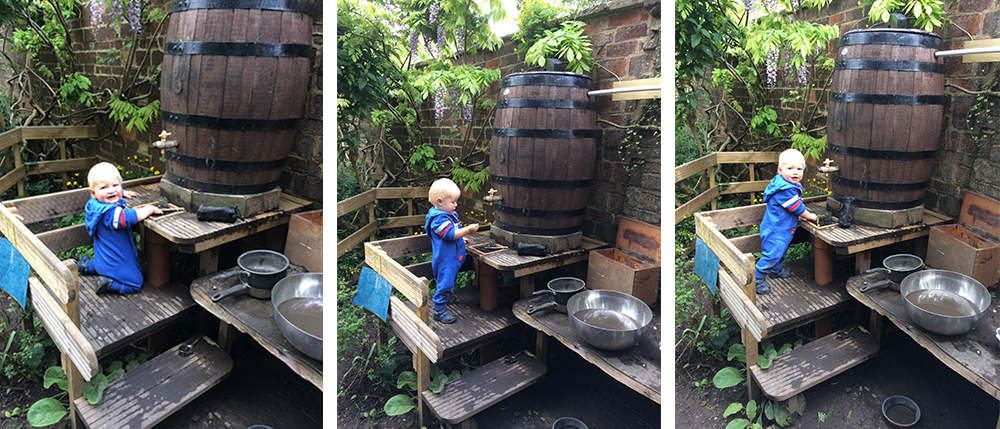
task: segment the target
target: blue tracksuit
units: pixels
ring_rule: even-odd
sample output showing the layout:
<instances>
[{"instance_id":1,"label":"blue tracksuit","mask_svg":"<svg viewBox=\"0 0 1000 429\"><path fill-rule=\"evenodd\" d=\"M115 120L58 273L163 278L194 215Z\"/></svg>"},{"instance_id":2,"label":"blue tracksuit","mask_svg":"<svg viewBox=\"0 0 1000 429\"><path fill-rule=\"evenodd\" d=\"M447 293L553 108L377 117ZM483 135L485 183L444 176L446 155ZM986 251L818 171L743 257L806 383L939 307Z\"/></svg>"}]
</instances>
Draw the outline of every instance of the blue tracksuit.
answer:
<instances>
[{"instance_id":1,"label":"blue tracksuit","mask_svg":"<svg viewBox=\"0 0 1000 429\"><path fill-rule=\"evenodd\" d=\"M94 257L88 265L88 273L101 275L113 279L111 290L124 294L139 291L143 280L131 228L138 220L135 209L128 208L123 199L114 204L101 203L96 198L90 198L85 207L85 224L87 232L94 240Z\"/></svg>"},{"instance_id":2,"label":"blue tracksuit","mask_svg":"<svg viewBox=\"0 0 1000 429\"><path fill-rule=\"evenodd\" d=\"M806 208L801 196L804 188L799 184L791 184L778 173L764 190L764 199L766 206L765 214L760 226L762 257L756 263L755 277L757 281L763 280L768 273L782 270L782 262L798 223L798 217L805 212Z\"/></svg>"},{"instance_id":3,"label":"blue tracksuit","mask_svg":"<svg viewBox=\"0 0 1000 429\"><path fill-rule=\"evenodd\" d=\"M459 269L463 262L466 254L465 242L463 238L455 239L454 234L461 226L456 213L448 213L436 208L431 208L426 216L425 229L432 242L432 267L436 280L436 291L432 299L435 312L441 312L447 308L446 303L452 292Z\"/></svg>"}]
</instances>

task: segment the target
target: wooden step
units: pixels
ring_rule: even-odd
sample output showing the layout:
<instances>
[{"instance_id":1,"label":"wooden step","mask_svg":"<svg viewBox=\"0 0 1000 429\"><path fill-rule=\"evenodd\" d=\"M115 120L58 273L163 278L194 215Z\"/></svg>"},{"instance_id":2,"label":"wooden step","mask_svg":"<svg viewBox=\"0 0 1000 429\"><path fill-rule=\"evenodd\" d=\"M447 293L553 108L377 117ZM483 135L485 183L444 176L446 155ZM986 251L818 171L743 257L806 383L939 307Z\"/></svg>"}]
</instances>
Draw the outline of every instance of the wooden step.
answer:
<instances>
[{"instance_id":1,"label":"wooden step","mask_svg":"<svg viewBox=\"0 0 1000 429\"><path fill-rule=\"evenodd\" d=\"M423 400L439 419L451 425L462 423L481 411L537 382L547 371L545 364L536 359L522 353L514 363L506 364L502 358L496 360L447 382L441 393L435 394L429 390L422 392Z\"/></svg>"},{"instance_id":2,"label":"wooden step","mask_svg":"<svg viewBox=\"0 0 1000 429\"><path fill-rule=\"evenodd\" d=\"M203 339L196 344L193 353L187 356L180 355L178 351L181 345L189 343L192 338L157 356L110 383L104 393L102 401L96 405L90 405L84 397L76 399L75 404L83 422L89 429L118 429L125 428L138 429L152 427L217 384L232 372L233 364L231 357L218 347L210 344Z\"/></svg>"},{"instance_id":3,"label":"wooden step","mask_svg":"<svg viewBox=\"0 0 1000 429\"><path fill-rule=\"evenodd\" d=\"M820 286L813 280L814 270L813 258L805 258L784 263L784 267L792 271L792 276L784 279L766 279L772 290L769 294L756 296L756 305L764 316L767 324L767 332L769 337L822 318L842 310L855 301L846 290L846 277L836 278L830 283Z\"/></svg>"},{"instance_id":4,"label":"wooden step","mask_svg":"<svg viewBox=\"0 0 1000 429\"><path fill-rule=\"evenodd\" d=\"M836 332L792 350L775 358L768 370L763 370L757 364L751 367L752 374L765 396L776 401L784 401L869 359L878 352L879 344L873 336L856 329L845 339L836 339Z\"/></svg>"}]
</instances>

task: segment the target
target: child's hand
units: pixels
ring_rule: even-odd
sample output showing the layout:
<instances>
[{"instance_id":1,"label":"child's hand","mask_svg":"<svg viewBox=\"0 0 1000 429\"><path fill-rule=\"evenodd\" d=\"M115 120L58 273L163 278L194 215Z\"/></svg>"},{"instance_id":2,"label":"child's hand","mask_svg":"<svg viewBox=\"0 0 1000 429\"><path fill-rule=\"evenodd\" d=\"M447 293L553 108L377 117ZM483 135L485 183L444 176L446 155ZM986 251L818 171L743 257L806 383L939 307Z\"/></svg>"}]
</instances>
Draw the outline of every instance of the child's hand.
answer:
<instances>
[{"instance_id":1,"label":"child's hand","mask_svg":"<svg viewBox=\"0 0 1000 429\"><path fill-rule=\"evenodd\" d=\"M136 192L128 190L123 190L123 197L128 199L135 198L139 195Z\"/></svg>"},{"instance_id":2,"label":"child's hand","mask_svg":"<svg viewBox=\"0 0 1000 429\"><path fill-rule=\"evenodd\" d=\"M470 231L471 232L477 232L479 227L479 224L472 224L467 227Z\"/></svg>"},{"instance_id":3,"label":"child's hand","mask_svg":"<svg viewBox=\"0 0 1000 429\"><path fill-rule=\"evenodd\" d=\"M154 205L142 207L136 209L136 212L138 221L142 221L147 218L151 215L156 214L163 214L162 210Z\"/></svg>"},{"instance_id":4,"label":"child's hand","mask_svg":"<svg viewBox=\"0 0 1000 429\"><path fill-rule=\"evenodd\" d=\"M818 216L813 213L806 211L803 215L804 218L809 221L813 222L817 222L818 220Z\"/></svg>"}]
</instances>

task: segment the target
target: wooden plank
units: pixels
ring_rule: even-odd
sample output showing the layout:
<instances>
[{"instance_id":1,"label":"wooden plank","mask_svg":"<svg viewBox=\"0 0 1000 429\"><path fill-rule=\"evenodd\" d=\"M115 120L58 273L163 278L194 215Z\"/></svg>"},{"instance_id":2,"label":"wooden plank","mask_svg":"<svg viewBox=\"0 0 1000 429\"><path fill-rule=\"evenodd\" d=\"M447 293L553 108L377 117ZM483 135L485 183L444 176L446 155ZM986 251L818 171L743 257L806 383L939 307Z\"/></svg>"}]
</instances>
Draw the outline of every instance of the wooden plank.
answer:
<instances>
[{"instance_id":1,"label":"wooden plank","mask_svg":"<svg viewBox=\"0 0 1000 429\"><path fill-rule=\"evenodd\" d=\"M411 216L407 216L388 218L379 219L379 221L385 221L378 227L381 229L386 229L399 227L422 226L425 224L426 219L426 215L415 215Z\"/></svg>"},{"instance_id":2,"label":"wooden plank","mask_svg":"<svg viewBox=\"0 0 1000 429\"><path fill-rule=\"evenodd\" d=\"M982 62L995 62L1000 61L1000 53L988 53L986 54L972 54L962 55L962 59L963 63ZM1000 39L987 39L985 40L970 40L965 42L962 49L968 49L981 48L996 47L1000 46Z\"/></svg>"},{"instance_id":3,"label":"wooden plank","mask_svg":"<svg viewBox=\"0 0 1000 429\"><path fill-rule=\"evenodd\" d=\"M742 328L750 333L756 341L760 341L768 335L766 320L762 313L758 310L754 302L750 300L744 292L743 285L738 283L724 270L719 268L718 286L722 300L730 311L733 317Z\"/></svg>"},{"instance_id":4,"label":"wooden plank","mask_svg":"<svg viewBox=\"0 0 1000 429\"><path fill-rule=\"evenodd\" d=\"M21 143L23 141L22 136L22 128L18 127L7 131L0 134L0 151L4 150L10 147L15 144Z\"/></svg>"},{"instance_id":5,"label":"wooden plank","mask_svg":"<svg viewBox=\"0 0 1000 429\"><path fill-rule=\"evenodd\" d=\"M27 174L32 175L36 175L71 171L88 170L99 161L96 157L89 157L87 158L78 158L65 160L41 161L36 163L28 164Z\"/></svg>"},{"instance_id":6,"label":"wooden plank","mask_svg":"<svg viewBox=\"0 0 1000 429\"><path fill-rule=\"evenodd\" d=\"M378 246L392 258L395 259L432 252L432 244L430 238L425 234L410 236L381 240L371 243Z\"/></svg>"},{"instance_id":7,"label":"wooden plank","mask_svg":"<svg viewBox=\"0 0 1000 429\"><path fill-rule=\"evenodd\" d=\"M618 101L661 98L662 90L650 90L648 91L641 91L625 93L618 93L612 94L612 101ZM661 78L657 77L655 78L640 79L625 81L617 81L612 84L612 88L623 88L661 85Z\"/></svg>"},{"instance_id":8,"label":"wooden plank","mask_svg":"<svg viewBox=\"0 0 1000 429\"><path fill-rule=\"evenodd\" d=\"M804 258L799 260L787 261L782 265L792 273L790 277L782 279L768 279L768 284L771 288L770 294L756 296L755 303L767 322L768 335L772 336L785 331L820 319L828 315L841 311L854 302L844 288L846 276L838 276L825 285L819 285L814 280L814 262L812 258Z\"/></svg>"},{"instance_id":9,"label":"wooden plank","mask_svg":"<svg viewBox=\"0 0 1000 429\"><path fill-rule=\"evenodd\" d=\"M690 215L700 211L703 207L716 199L719 195L719 187L713 187L694 198L675 210L675 225L680 222L685 218Z\"/></svg>"},{"instance_id":10,"label":"wooden plank","mask_svg":"<svg viewBox=\"0 0 1000 429\"><path fill-rule=\"evenodd\" d=\"M95 352L91 345L80 330L62 310L62 305L55 300L35 276L30 276L29 281L29 286L36 314L42 322L53 341L62 353L68 356L83 377L88 381L97 375L100 370Z\"/></svg>"},{"instance_id":11,"label":"wooden plank","mask_svg":"<svg viewBox=\"0 0 1000 429\"><path fill-rule=\"evenodd\" d=\"M417 277L405 269L378 247L367 241L364 245L365 251L365 263L384 278L417 307L424 307L428 301L428 279L421 277Z\"/></svg>"},{"instance_id":12,"label":"wooden plank","mask_svg":"<svg viewBox=\"0 0 1000 429\"><path fill-rule=\"evenodd\" d=\"M55 218L59 218L84 211L85 205L90 196L87 187L78 189L24 198L4 201L4 205L17 208L19 214L26 219L22 223L29 224ZM150 193L159 198L159 186L152 187L148 185L160 182L161 176L130 180L123 183L125 189L142 191L148 188Z\"/></svg>"},{"instance_id":13,"label":"wooden plank","mask_svg":"<svg viewBox=\"0 0 1000 429\"><path fill-rule=\"evenodd\" d=\"M767 371L753 364L750 369L765 396L776 401L784 401L849 369L871 358L878 352L879 343L871 336L855 329L846 339L836 338L836 333L831 334L810 343L801 346L776 357Z\"/></svg>"},{"instance_id":14,"label":"wooden plank","mask_svg":"<svg viewBox=\"0 0 1000 429\"><path fill-rule=\"evenodd\" d=\"M337 204L336 212L339 217L346 215L368 204L376 201L376 189L372 189L339 202Z\"/></svg>"},{"instance_id":15,"label":"wooden plank","mask_svg":"<svg viewBox=\"0 0 1000 429\"><path fill-rule=\"evenodd\" d=\"M18 184L27 176L26 171L23 165L12 170L0 178L0 193L5 192L9 189Z\"/></svg>"},{"instance_id":16,"label":"wooden plank","mask_svg":"<svg viewBox=\"0 0 1000 429\"><path fill-rule=\"evenodd\" d=\"M82 138L95 138L99 136L97 126L89 125L67 126L59 125L61 126L33 126L21 127L22 140L49 139Z\"/></svg>"},{"instance_id":17,"label":"wooden plank","mask_svg":"<svg viewBox=\"0 0 1000 429\"><path fill-rule=\"evenodd\" d=\"M717 152L717 163L720 164L743 163L777 163L779 158L780 152Z\"/></svg>"},{"instance_id":18,"label":"wooden plank","mask_svg":"<svg viewBox=\"0 0 1000 429\"><path fill-rule=\"evenodd\" d=\"M707 169L718 165L717 158L717 153L714 152L707 155L679 166L675 167L675 184L692 176L700 173Z\"/></svg>"},{"instance_id":19,"label":"wooden plank","mask_svg":"<svg viewBox=\"0 0 1000 429\"><path fill-rule=\"evenodd\" d=\"M415 347L424 353L431 362L436 363L443 357L443 348L439 336L428 326L419 319L400 299L395 296L390 296L390 305L393 323L392 325L395 330L404 332L406 337L412 342Z\"/></svg>"},{"instance_id":20,"label":"wooden plank","mask_svg":"<svg viewBox=\"0 0 1000 429\"><path fill-rule=\"evenodd\" d=\"M426 324L435 332L439 339L443 350L441 359L449 359L463 354L495 340L508 333L516 331L521 326L520 322L512 313L510 307L513 304L509 301L500 301L504 304L490 311L484 311L479 307L481 297L477 288L458 287L454 291L455 301L447 306L449 310L456 318L456 322L449 324L445 324L429 319ZM416 312L416 308L410 301L403 304L412 312Z\"/></svg>"},{"instance_id":21,"label":"wooden plank","mask_svg":"<svg viewBox=\"0 0 1000 429\"><path fill-rule=\"evenodd\" d=\"M764 190L770 182L770 180L761 180L763 181L741 182L735 182L726 184L727 186L721 192L723 195L752 192L760 192ZM719 186L721 189L722 185Z\"/></svg>"},{"instance_id":22,"label":"wooden plank","mask_svg":"<svg viewBox=\"0 0 1000 429\"><path fill-rule=\"evenodd\" d=\"M546 365L535 358L522 354L513 364L506 364L502 359L498 359L449 381L441 393L436 394L428 390L421 393L424 400L438 418L452 425L458 424L472 417L478 413L513 395L538 381L547 371Z\"/></svg>"},{"instance_id":23,"label":"wooden plank","mask_svg":"<svg viewBox=\"0 0 1000 429\"><path fill-rule=\"evenodd\" d=\"M6 206L0 204L0 231L16 248L59 301L60 307L76 299L77 292L73 274L69 270L38 238L19 221L15 217Z\"/></svg>"},{"instance_id":24,"label":"wooden plank","mask_svg":"<svg viewBox=\"0 0 1000 429\"><path fill-rule=\"evenodd\" d=\"M430 191L430 187L417 187L413 188L405 187L389 187L385 188L375 188L376 199L387 199L398 198L402 199L409 198L421 198L426 200ZM347 212L341 212L338 205L338 213L349 213Z\"/></svg>"},{"instance_id":25,"label":"wooden plank","mask_svg":"<svg viewBox=\"0 0 1000 429\"><path fill-rule=\"evenodd\" d=\"M82 418L90 429L136 428L141 429L153 427L224 379L233 369L233 359L218 347L203 341L196 343L192 354L188 356L180 355L178 349L192 338L155 357L110 383L104 393L103 400L96 405L90 405L84 397L74 401Z\"/></svg>"},{"instance_id":26,"label":"wooden plank","mask_svg":"<svg viewBox=\"0 0 1000 429\"><path fill-rule=\"evenodd\" d=\"M725 267L732 272L736 280L741 286L750 283L754 277L754 263L752 258L748 258L733 245L719 230L715 228L714 219L708 217L701 213L695 213L695 219L697 236L718 256Z\"/></svg>"},{"instance_id":27,"label":"wooden plank","mask_svg":"<svg viewBox=\"0 0 1000 429\"><path fill-rule=\"evenodd\" d=\"M55 253L70 251L78 247L93 244L93 240L87 232L84 224L78 224L67 227L44 232L37 235L38 239L51 251Z\"/></svg>"},{"instance_id":28,"label":"wooden plank","mask_svg":"<svg viewBox=\"0 0 1000 429\"><path fill-rule=\"evenodd\" d=\"M360 229L343 240L337 243L337 257L344 254L358 245L365 242L369 237L377 231L378 227L377 222L371 222Z\"/></svg>"}]
</instances>

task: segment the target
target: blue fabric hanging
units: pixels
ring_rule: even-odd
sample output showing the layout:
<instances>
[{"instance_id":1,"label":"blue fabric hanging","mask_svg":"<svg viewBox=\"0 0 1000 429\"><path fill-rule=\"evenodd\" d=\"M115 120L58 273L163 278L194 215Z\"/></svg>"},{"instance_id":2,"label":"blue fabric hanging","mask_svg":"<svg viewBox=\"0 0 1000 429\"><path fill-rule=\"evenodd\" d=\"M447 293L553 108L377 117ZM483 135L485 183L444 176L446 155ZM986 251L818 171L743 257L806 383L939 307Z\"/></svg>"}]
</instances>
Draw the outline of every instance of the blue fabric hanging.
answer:
<instances>
[{"instance_id":1,"label":"blue fabric hanging","mask_svg":"<svg viewBox=\"0 0 1000 429\"><path fill-rule=\"evenodd\" d=\"M697 238L696 243L695 268L695 273L707 283L713 295L716 294L716 291L720 259L714 253L700 238Z\"/></svg>"},{"instance_id":2,"label":"blue fabric hanging","mask_svg":"<svg viewBox=\"0 0 1000 429\"><path fill-rule=\"evenodd\" d=\"M11 242L4 238L0 238L0 289L2 289L12 296L23 308L25 307L28 288L28 280L30 272L30 265L12 244Z\"/></svg>"},{"instance_id":3,"label":"blue fabric hanging","mask_svg":"<svg viewBox=\"0 0 1000 429\"><path fill-rule=\"evenodd\" d=\"M359 281L356 295L353 301L354 304L359 305L368 309L377 315L383 320L386 320L392 286L389 282L376 272L368 267L363 267Z\"/></svg>"}]
</instances>

